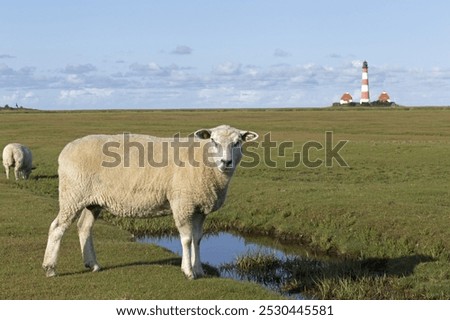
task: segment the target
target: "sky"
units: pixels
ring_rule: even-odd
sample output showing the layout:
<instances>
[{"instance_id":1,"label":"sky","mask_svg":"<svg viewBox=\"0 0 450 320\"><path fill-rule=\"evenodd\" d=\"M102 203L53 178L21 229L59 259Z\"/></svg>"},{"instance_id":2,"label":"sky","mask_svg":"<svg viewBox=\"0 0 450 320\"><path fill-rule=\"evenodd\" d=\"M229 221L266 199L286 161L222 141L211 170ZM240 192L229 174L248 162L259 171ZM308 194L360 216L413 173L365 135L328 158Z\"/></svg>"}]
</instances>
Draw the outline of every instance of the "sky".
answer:
<instances>
[{"instance_id":1,"label":"sky","mask_svg":"<svg viewBox=\"0 0 450 320\"><path fill-rule=\"evenodd\" d=\"M413 106L450 106L450 2L433 0L365 0L316 1L288 0L163 0L79 0L75 1L41 0L0 0L1 23L0 30L0 106L22 106L44 110L93 109L238 108L325 107L339 100L343 93L349 92L357 103L360 97L362 61L367 60L369 67L370 100L376 100L382 91L387 91L393 101L400 105Z\"/></svg>"}]
</instances>

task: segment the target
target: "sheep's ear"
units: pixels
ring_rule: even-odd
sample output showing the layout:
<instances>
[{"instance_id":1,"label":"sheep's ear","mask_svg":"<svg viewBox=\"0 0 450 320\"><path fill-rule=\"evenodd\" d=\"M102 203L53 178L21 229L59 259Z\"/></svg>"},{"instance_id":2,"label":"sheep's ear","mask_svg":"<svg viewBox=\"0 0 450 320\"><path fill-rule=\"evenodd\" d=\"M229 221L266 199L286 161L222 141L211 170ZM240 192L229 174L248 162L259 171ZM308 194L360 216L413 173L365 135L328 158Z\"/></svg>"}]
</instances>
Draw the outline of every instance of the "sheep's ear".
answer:
<instances>
[{"instance_id":1,"label":"sheep's ear","mask_svg":"<svg viewBox=\"0 0 450 320\"><path fill-rule=\"evenodd\" d=\"M255 140L260 136L256 133L251 131L241 131L241 134L243 141L247 142L249 141L253 141Z\"/></svg>"},{"instance_id":2,"label":"sheep's ear","mask_svg":"<svg viewBox=\"0 0 450 320\"><path fill-rule=\"evenodd\" d=\"M195 137L199 138L200 139L209 139L211 136L211 130L207 129L202 129L198 130L194 133Z\"/></svg>"}]
</instances>

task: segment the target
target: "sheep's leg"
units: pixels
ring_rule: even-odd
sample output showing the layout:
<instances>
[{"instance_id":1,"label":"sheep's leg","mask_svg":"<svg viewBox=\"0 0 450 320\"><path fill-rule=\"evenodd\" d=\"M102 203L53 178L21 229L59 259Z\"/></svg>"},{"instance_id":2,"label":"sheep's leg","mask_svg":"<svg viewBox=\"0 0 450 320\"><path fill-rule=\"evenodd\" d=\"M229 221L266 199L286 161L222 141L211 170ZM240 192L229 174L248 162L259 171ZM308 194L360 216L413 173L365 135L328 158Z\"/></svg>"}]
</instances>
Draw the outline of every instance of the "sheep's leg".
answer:
<instances>
[{"instance_id":1,"label":"sheep's leg","mask_svg":"<svg viewBox=\"0 0 450 320\"><path fill-rule=\"evenodd\" d=\"M10 172L9 167L8 165L4 165L5 170L6 174L6 178L9 179L9 170Z\"/></svg>"},{"instance_id":2,"label":"sheep's leg","mask_svg":"<svg viewBox=\"0 0 450 320\"><path fill-rule=\"evenodd\" d=\"M180 236L182 247L182 259L181 268L184 274L190 279L194 279L202 276L203 274L200 257L200 243L202 236L203 223L205 218L204 214L195 214L189 218L182 221L176 221L176 223Z\"/></svg>"},{"instance_id":3,"label":"sheep's leg","mask_svg":"<svg viewBox=\"0 0 450 320\"><path fill-rule=\"evenodd\" d=\"M193 272L191 262L191 249L193 237L192 226L190 222L186 222L182 223L177 222L176 224L179 232L182 246L182 259L181 268L186 277L190 279L194 279L195 275Z\"/></svg>"},{"instance_id":4,"label":"sheep's leg","mask_svg":"<svg viewBox=\"0 0 450 320\"><path fill-rule=\"evenodd\" d=\"M82 212L77 224L80 243L83 259L85 266L95 272L100 270L100 266L97 262L95 251L93 243L92 230L93 224L95 220L100 212L100 209L94 209L92 210L85 208Z\"/></svg>"},{"instance_id":5,"label":"sheep's leg","mask_svg":"<svg viewBox=\"0 0 450 320\"><path fill-rule=\"evenodd\" d=\"M73 214L69 214L62 213L65 211L60 211L60 212L54 221L50 225L48 240L43 263L43 267L46 272L46 277L51 277L56 275L56 266L60 248L62 238L64 233L71 224L74 219L81 211L76 212Z\"/></svg>"},{"instance_id":6,"label":"sheep's leg","mask_svg":"<svg viewBox=\"0 0 450 320\"><path fill-rule=\"evenodd\" d=\"M16 166L14 169L15 176L15 180L19 180L19 178L21 174L19 167L20 166Z\"/></svg>"},{"instance_id":7,"label":"sheep's leg","mask_svg":"<svg viewBox=\"0 0 450 320\"><path fill-rule=\"evenodd\" d=\"M27 169L23 169L21 170L20 171L20 175L22 179L27 180L28 178L28 174L26 170Z\"/></svg>"},{"instance_id":8,"label":"sheep's leg","mask_svg":"<svg viewBox=\"0 0 450 320\"><path fill-rule=\"evenodd\" d=\"M27 180L28 180L31 173L31 170L27 170L25 171L24 172L24 179Z\"/></svg>"},{"instance_id":9,"label":"sheep's leg","mask_svg":"<svg viewBox=\"0 0 450 320\"><path fill-rule=\"evenodd\" d=\"M203 234L203 223L205 219L205 215L201 214L195 214L192 219L193 235L191 249L191 262L194 278L200 277L204 274L200 258L200 242L202 238Z\"/></svg>"}]
</instances>

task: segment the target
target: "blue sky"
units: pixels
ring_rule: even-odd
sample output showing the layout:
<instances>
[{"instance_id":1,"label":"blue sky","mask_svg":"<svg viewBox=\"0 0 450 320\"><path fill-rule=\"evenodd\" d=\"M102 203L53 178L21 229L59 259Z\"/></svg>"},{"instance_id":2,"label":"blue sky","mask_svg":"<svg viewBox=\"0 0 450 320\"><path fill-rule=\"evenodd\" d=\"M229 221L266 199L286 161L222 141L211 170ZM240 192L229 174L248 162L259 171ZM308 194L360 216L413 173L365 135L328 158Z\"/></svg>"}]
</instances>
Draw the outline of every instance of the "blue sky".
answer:
<instances>
[{"instance_id":1,"label":"blue sky","mask_svg":"<svg viewBox=\"0 0 450 320\"><path fill-rule=\"evenodd\" d=\"M318 107L329 106L348 90L358 102L361 79L361 63L368 60L371 100L375 100L384 89L400 105L450 105L450 18L450 1L355 0L331 1L271 0L205 0L175 1L131 0L23 1L0 1L2 16L0 32L0 105L21 105L45 110L66 109L156 108L185 108Z\"/></svg>"}]
</instances>

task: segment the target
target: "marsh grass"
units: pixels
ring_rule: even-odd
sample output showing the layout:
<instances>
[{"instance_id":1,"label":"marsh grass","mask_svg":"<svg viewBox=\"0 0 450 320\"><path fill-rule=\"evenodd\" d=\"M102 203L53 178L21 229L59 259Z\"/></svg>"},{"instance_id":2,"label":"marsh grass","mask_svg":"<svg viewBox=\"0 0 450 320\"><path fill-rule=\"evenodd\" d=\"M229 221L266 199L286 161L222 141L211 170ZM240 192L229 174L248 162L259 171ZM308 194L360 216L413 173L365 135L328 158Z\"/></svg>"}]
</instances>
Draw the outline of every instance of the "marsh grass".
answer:
<instances>
[{"instance_id":1,"label":"marsh grass","mask_svg":"<svg viewBox=\"0 0 450 320\"><path fill-rule=\"evenodd\" d=\"M336 259L327 261L304 257L288 256L284 258L280 258L273 254L266 254L259 252L253 252L236 258L234 262L220 266L220 271L235 274L237 278L260 283L287 296L294 296L300 293L302 298L312 299L416 299L431 298L423 293L411 290L410 286L400 283L394 279L412 275L414 267L420 263L432 262L433 258L419 255L397 259L403 268L392 267L395 262L388 259ZM446 296L438 294L432 298L437 299Z\"/></svg>"},{"instance_id":2,"label":"marsh grass","mask_svg":"<svg viewBox=\"0 0 450 320\"><path fill-rule=\"evenodd\" d=\"M258 132L262 136L269 131L275 141L292 141L295 147L282 157L272 150L273 159L280 164L307 141L323 142L326 131L333 131L334 141L349 140L341 153L350 167L331 166L313 169L302 166L290 169L285 167L269 168L263 163L252 169L239 168L231 184L225 207L207 217L205 227L207 231L230 231L269 236L307 247L320 254L328 254L347 261L315 272L307 269L285 285L292 290L303 290L309 297L353 299L392 298L450 299L450 239L448 178L450 174L450 108L399 108L345 109L317 110L256 110L140 111L42 112L1 112L0 146L15 142L25 143L32 149L36 167L28 181L8 181L1 175L0 180L2 212L0 233L2 256L8 258L1 265L1 297L23 298L54 297L82 297L81 291L71 291L71 286L79 288L75 278L86 284L93 280L100 289L108 286L102 281L113 281L117 287L130 271L134 276L152 263L147 260L141 261L138 254L148 250L129 241L129 232L136 235L151 232L162 234L176 231L171 218L133 220L115 218L105 212L94 230L100 261L111 267L94 278L82 268L76 236L73 232L65 236L61 266L70 275L49 281L41 281L40 265L49 224L57 214L57 158L64 145L76 138L93 133L115 134L129 132L163 136L186 135L200 128L211 127L224 123ZM135 285L146 283L155 269L163 269L156 278L167 272L171 281L181 286L195 297L209 297L218 279L204 279L191 285L177 282L178 266L154 264L144 280L140 275ZM145 294L145 290L123 291L123 297L140 298L161 297L167 294L153 286L156 294ZM95 289L87 298L118 297L122 296ZM384 260L383 269L375 274L360 264L379 265ZM155 247L156 261L177 258L163 254ZM213 297L226 297L226 287L232 291L233 282L226 281L224 290ZM52 295L50 287L57 283L63 285L58 294ZM197 283L202 283L206 289L199 290ZM324 156L319 150L313 157ZM9 199L20 199L19 205Z\"/></svg>"}]
</instances>

